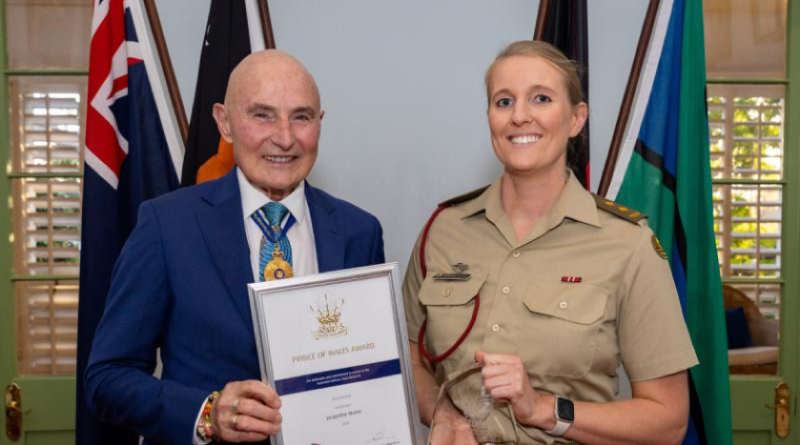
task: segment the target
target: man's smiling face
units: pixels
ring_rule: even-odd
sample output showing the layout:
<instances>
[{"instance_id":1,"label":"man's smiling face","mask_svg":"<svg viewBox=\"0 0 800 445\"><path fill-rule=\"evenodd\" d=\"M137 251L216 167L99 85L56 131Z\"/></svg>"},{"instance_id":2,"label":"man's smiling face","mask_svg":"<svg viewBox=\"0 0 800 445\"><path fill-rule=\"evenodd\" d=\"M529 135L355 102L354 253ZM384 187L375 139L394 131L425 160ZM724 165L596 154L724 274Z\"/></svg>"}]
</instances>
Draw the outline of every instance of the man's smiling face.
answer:
<instances>
[{"instance_id":1,"label":"man's smiling face","mask_svg":"<svg viewBox=\"0 0 800 445\"><path fill-rule=\"evenodd\" d=\"M232 144L236 163L250 183L276 202L285 198L307 177L316 160L323 112L320 108L319 94L314 80L301 64L284 53L270 51L252 55L236 68L231 76L224 106L219 104L215 105L214 114L223 137Z\"/></svg>"}]
</instances>

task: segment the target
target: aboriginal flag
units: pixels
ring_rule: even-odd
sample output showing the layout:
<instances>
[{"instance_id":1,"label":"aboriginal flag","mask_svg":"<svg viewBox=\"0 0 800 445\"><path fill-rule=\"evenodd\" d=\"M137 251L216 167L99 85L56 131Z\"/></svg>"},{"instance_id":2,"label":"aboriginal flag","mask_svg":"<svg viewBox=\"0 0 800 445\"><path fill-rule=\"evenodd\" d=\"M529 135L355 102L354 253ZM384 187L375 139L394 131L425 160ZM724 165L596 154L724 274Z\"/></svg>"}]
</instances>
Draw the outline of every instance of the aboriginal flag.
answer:
<instances>
[{"instance_id":1,"label":"aboriginal flag","mask_svg":"<svg viewBox=\"0 0 800 445\"><path fill-rule=\"evenodd\" d=\"M229 77L235 66L251 52L251 47L246 8L244 0L212 0L203 45L190 123L188 139L182 173L182 185L186 186L218 178L228 172L234 165L232 146L222 139L212 115L212 111L214 103L223 103Z\"/></svg>"},{"instance_id":2,"label":"aboriginal flag","mask_svg":"<svg viewBox=\"0 0 800 445\"><path fill-rule=\"evenodd\" d=\"M553 45L563 52L568 59L575 61L580 79L585 101L589 102L589 53L587 23L587 5L586 0L550 0L547 4L542 30L537 30L540 34L539 39ZM589 122L588 117L586 123L580 135L570 141L567 163L587 190L590 186L590 158L589 135Z\"/></svg>"},{"instance_id":3,"label":"aboriginal flag","mask_svg":"<svg viewBox=\"0 0 800 445\"><path fill-rule=\"evenodd\" d=\"M138 435L129 430L115 427L97 420L89 410L85 397L82 377L87 363L96 327L103 313L114 265L125 241L136 224L138 208L142 202L177 188L182 146L176 123L167 116L167 96L163 90L154 90L150 79L161 75L152 59L153 52L143 32L145 16L139 3L120 0L95 0L90 51L82 212L78 333L76 419L76 443L89 445L114 444L138 444Z\"/></svg>"}]
</instances>

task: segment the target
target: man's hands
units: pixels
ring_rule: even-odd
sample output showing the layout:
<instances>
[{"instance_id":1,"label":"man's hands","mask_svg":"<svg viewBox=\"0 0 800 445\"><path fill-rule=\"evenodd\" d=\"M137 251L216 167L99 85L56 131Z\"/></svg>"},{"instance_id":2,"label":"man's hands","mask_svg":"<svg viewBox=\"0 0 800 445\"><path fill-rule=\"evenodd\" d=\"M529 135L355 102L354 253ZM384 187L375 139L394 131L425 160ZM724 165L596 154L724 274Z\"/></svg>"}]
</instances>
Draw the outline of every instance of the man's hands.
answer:
<instances>
[{"instance_id":1,"label":"man's hands","mask_svg":"<svg viewBox=\"0 0 800 445\"><path fill-rule=\"evenodd\" d=\"M281 401L274 389L257 380L248 380L228 383L223 390L219 399L214 403L211 413L212 428L216 436L226 442L260 442L277 433L280 429L282 417L279 412Z\"/></svg>"}]
</instances>

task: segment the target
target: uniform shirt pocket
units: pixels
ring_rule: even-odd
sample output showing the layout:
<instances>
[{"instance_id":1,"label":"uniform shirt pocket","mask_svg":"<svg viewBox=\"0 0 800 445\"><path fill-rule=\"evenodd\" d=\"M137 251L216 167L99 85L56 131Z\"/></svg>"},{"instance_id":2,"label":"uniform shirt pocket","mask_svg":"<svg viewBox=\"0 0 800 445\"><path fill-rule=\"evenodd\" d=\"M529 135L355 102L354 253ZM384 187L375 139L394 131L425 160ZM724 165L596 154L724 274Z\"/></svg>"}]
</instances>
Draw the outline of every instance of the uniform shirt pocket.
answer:
<instances>
[{"instance_id":1,"label":"uniform shirt pocket","mask_svg":"<svg viewBox=\"0 0 800 445\"><path fill-rule=\"evenodd\" d=\"M583 376L590 370L597 353L597 337L601 327L609 295L606 290L593 285L572 283L556 283L540 281L533 281L529 285L524 296L524 305L528 311L520 311L522 336L520 354L528 369L535 374L578 378Z\"/></svg>"},{"instance_id":2,"label":"uniform shirt pocket","mask_svg":"<svg viewBox=\"0 0 800 445\"><path fill-rule=\"evenodd\" d=\"M433 279L430 273L422 285L419 292L419 300L426 309L427 313L427 323L425 341L430 353L437 356L448 350L462 334L467 327L475 309L475 298L486 279L486 275L473 275L468 281L442 281ZM464 347L459 347L453 354L452 358L457 360L464 353Z\"/></svg>"}]
</instances>

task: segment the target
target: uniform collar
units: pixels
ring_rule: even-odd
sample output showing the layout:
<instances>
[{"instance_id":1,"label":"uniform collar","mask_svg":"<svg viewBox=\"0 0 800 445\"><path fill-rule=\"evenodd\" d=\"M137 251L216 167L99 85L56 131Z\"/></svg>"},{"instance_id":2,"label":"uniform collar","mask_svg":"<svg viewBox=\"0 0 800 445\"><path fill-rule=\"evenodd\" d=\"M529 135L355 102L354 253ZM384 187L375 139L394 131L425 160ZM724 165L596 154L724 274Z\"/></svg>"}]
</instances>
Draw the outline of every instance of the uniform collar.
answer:
<instances>
[{"instance_id":1,"label":"uniform collar","mask_svg":"<svg viewBox=\"0 0 800 445\"><path fill-rule=\"evenodd\" d=\"M465 219L483 212L487 220L495 225L512 245L522 245L537 238L561 224L566 218L596 227L601 227L594 198L580 183L569 170L567 182L559 197L547 215L537 222L525 239L517 242L511 223L503 208L501 196L502 178L498 179L482 194L477 198L465 204L464 209Z\"/></svg>"},{"instance_id":2,"label":"uniform collar","mask_svg":"<svg viewBox=\"0 0 800 445\"><path fill-rule=\"evenodd\" d=\"M550 213L549 217L554 218L554 222L559 223L566 218L597 227L601 227L599 220L596 202L593 196L580 183L571 170L569 170L567 183L560 196Z\"/></svg>"},{"instance_id":3,"label":"uniform collar","mask_svg":"<svg viewBox=\"0 0 800 445\"><path fill-rule=\"evenodd\" d=\"M246 221L257 210L272 201L264 193L257 189L249 182L240 169L237 168L237 177L239 186L241 193L243 215ZM305 222L307 209L305 191L305 181L301 181L295 189L290 194L279 202L287 207L296 220L298 225L302 226Z\"/></svg>"},{"instance_id":4,"label":"uniform collar","mask_svg":"<svg viewBox=\"0 0 800 445\"><path fill-rule=\"evenodd\" d=\"M559 223L565 218L571 219L598 227L601 226L597 213L597 208L594 198L580 183L571 171L569 171L567 183L561 194L548 215L554 222ZM506 216L502 205L501 194L501 187L502 178L498 178L483 194L464 205L464 219L485 211L487 219L495 223Z\"/></svg>"}]
</instances>

